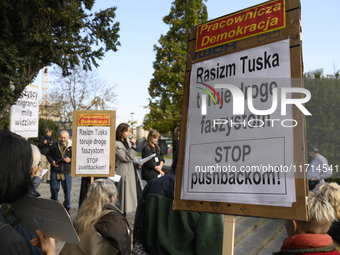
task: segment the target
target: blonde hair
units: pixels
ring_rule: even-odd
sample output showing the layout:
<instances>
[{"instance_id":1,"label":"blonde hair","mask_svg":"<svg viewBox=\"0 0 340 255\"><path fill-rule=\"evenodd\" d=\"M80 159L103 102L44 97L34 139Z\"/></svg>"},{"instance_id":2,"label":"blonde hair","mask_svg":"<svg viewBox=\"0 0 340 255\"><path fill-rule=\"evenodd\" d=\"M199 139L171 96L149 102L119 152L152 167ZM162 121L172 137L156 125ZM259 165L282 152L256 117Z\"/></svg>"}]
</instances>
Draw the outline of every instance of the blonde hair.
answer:
<instances>
[{"instance_id":1,"label":"blonde hair","mask_svg":"<svg viewBox=\"0 0 340 255\"><path fill-rule=\"evenodd\" d=\"M309 193L308 204L310 220L308 221L299 221L299 224L303 230L307 233L322 234L327 233L327 232L331 226L333 221L336 220L335 212L332 206L324 195L320 193L318 194L311 192Z\"/></svg>"},{"instance_id":2,"label":"blonde hair","mask_svg":"<svg viewBox=\"0 0 340 255\"><path fill-rule=\"evenodd\" d=\"M115 185L113 181L109 179L96 179L89 187L86 199L81 206L78 213L77 218L75 222L75 227L78 234L79 234L85 231L90 227L94 225L101 217L110 212L110 210L103 210L104 206L111 204L111 197L113 196L115 202L117 195L117 190Z\"/></svg>"},{"instance_id":3,"label":"blonde hair","mask_svg":"<svg viewBox=\"0 0 340 255\"><path fill-rule=\"evenodd\" d=\"M333 182L331 183L322 183L317 185L313 192L317 194L323 194L326 198L333 208L335 212L337 220L340 220L340 187L337 183Z\"/></svg>"},{"instance_id":4,"label":"blonde hair","mask_svg":"<svg viewBox=\"0 0 340 255\"><path fill-rule=\"evenodd\" d=\"M31 165L32 170L35 166L39 166L38 165L41 160L41 154L39 150L36 146L31 144L30 147L31 145L32 153L32 167Z\"/></svg>"},{"instance_id":5,"label":"blonde hair","mask_svg":"<svg viewBox=\"0 0 340 255\"><path fill-rule=\"evenodd\" d=\"M149 131L147 141L147 145L151 150L153 146L152 147L151 140L153 138L159 138L160 136L159 132L157 130L153 129ZM157 146L158 149L160 149L158 145L156 143L155 146Z\"/></svg>"}]
</instances>

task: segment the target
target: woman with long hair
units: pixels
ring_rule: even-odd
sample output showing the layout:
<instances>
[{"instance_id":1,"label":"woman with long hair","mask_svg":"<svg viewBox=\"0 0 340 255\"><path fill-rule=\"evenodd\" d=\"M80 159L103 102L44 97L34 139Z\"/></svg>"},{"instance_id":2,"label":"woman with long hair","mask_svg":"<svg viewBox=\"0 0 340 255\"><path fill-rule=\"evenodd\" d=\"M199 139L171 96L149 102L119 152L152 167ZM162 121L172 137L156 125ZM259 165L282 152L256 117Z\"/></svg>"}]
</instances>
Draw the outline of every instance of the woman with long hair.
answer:
<instances>
[{"instance_id":1,"label":"woman with long hair","mask_svg":"<svg viewBox=\"0 0 340 255\"><path fill-rule=\"evenodd\" d=\"M131 250L131 244L130 229L127 221L123 214L113 205L116 200L117 194L117 190L113 181L109 179L96 179L89 187L86 200L83 203L79 210L75 223L75 227L80 239L79 245L66 243L60 254L62 255L66 254L79 255L87 254L88 255L100 254L104 255L108 254L112 255L125 254L130 254Z\"/></svg>"},{"instance_id":2,"label":"woman with long hair","mask_svg":"<svg viewBox=\"0 0 340 255\"><path fill-rule=\"evenodd\" d=\"M142 169L142 179L147 181L148 182L153 179L157 178L160 174L162 176L165 174L162 170L163 165L165 161L163 157L163 153L161 152L160 148L157 143L160 136L159 132L157 130L153 129L149 131L149 132L146 145L143 147L142 154L142 158L145 158L153 154L157 154L153 158L143 164Z\"/></svg>"},{"instance_id":3,"label":"woman with long hair","mask_svg":"<svg viewBox=\"0 0 340 255\"><path fill-rule=\"evenodd\" d=\"M134 163L137 163L136 156L136 142L135 138L129 138L130 134L130 127L125 123L121 123L116 130L116 138L115 151L116 149L115 168L116 174L120 175L121 177L120 181L116 183L118 191L118 200L119 202L118 207L124 214L136 211L138 201L137 196L137 191L136 176L135 172Z\"/></svg>"}]
</instances>

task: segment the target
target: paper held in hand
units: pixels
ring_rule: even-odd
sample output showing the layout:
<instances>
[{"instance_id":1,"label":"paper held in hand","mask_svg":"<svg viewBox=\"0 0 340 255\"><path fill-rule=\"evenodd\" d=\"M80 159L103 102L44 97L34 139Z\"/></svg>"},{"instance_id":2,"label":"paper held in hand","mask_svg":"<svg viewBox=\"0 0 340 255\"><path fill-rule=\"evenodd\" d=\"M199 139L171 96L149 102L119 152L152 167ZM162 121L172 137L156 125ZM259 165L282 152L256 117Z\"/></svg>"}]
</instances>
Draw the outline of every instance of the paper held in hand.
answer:
<instances>
[{"instance_id":1,"label":"paper held in hand","mask_svg":"<svg viewBox=\"0 0 340 255\"><path fill-rule=\"evenodd\" d=\"M143 164L156 156L156 153L153 154L147 157L140 160L139 163L139 164Z\"/></svg>"},{"instance_id":2,"label":"paper held in hand","mask_svg":"<svg viewBox=\"0 0 340 255\"><path fill-rule=\"evenodd\" d=\"M48 171L48 169L42 169L41 175L39 176L43 177Z\"/></svg>"}]
</instances>

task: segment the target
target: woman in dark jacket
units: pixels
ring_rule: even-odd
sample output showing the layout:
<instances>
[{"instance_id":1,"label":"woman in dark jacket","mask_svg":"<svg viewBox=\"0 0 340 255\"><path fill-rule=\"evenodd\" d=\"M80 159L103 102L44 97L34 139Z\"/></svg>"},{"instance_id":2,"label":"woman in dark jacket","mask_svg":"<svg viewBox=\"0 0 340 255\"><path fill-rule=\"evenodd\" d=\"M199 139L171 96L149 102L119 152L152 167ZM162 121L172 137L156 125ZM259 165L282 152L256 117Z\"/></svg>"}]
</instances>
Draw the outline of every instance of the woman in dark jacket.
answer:
<instances>
[{"instance_id":1,"label":"woman in dark jacket","mask_svg":"<svg viewBox=\"0 0 340 255\"><path fill-rule=\"evenodd\" d=\"M82 254L93 255L97 254L106 255L129 255L131 251L131 230L125 217L113 204L117 196L117 190L113 181L109 179L96 179L89 187L86 199L79 210L75 224L76 231L80 238L79 244L74 244L66 243L59 255L65 255L69 254L76 255L84 255Z\"/></svg>"},{"instance_id":2,"label":"woman in dark jacket","mask_svg":"<svg viewBox=\"0 0 340 255\"><path fill-rule=\"evenodd\" d=\"M149 160L142 165L142 179L147 181L148 182L153 179L157 178L160 174L162 176L165 174L162 170L163 165L165 161L163 157L163 153L160 151L160 147L157 144L160 135L158 131L154 129L150 131L148 135L147 142L142 151L142 158L145 158L153 154L157 154L153 158Z\"/></svg>"}]
</instances>

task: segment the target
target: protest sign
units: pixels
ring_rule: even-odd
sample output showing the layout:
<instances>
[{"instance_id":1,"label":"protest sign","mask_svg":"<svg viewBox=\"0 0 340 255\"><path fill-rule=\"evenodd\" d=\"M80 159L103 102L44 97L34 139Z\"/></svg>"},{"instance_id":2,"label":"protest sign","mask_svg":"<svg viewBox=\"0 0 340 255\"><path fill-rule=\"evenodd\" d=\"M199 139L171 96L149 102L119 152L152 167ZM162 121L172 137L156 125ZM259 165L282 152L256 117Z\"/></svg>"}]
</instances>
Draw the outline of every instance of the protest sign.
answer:
<instances>
[{"instance_id":1,"label":"protest sign","mask_svg":"<svg viewBox=\"0 0 340 255\"><path fill-rule=\"evenodd\" d=\"M77 146L76 169L76 174L109 174L110 142L110 127L86 127L78 126L77 131Z\"/></svg>"},{"instance_id":2,"label":"protest sign","mask_svg":"<svg viewBox=\"0 0 340 255\"><path fill-rule=\"evenodd\" d=\"M18 134L25 138L33 138L38 137L39 113L39 107L38 96L39 90L38 86L32 85L28 85L21 94L19 98L11 108L10 115L10 131Z\"/></svg>"},{"instance_id":3,"label":"protest sign","mask_svg":"<svg viewBox=\"0 0 340 255\"><path fill-rule=\"evenodd\" d=\"M187 69L184 94L181 129L179 156L177 170L174 209L202 211L227 214L307 220L306 202L307 188L304 171L297 171L305 161L305 128L304 115L310 114L301 104L309 100L310 93L302 88L302 59L300 27L300 2L296 0L278 0L267 2L199 25L192 28L189 35ZM248 27L253 33L229 40L238 27ZM249 23L235 25L241 18ZM222 41L222 34L229 35L228 40ZM268 23L264 23L263 17L266 13Z\"/></svg>"},{"instance_id":4,"label":"protest sign","mask_svg":"<svg viewBox=\"0 0 340 255\"><path fill-rule=\"evenodd\" d=\"M103 177L114 176L115 164L115 123L116 111L107 111L77 110L73 112L73 121L72 152L73 156L76 160L72 162L72 170L71 172L72 176L79 176L86 177L90 176Z\"/></svg>"}]
</instances>

